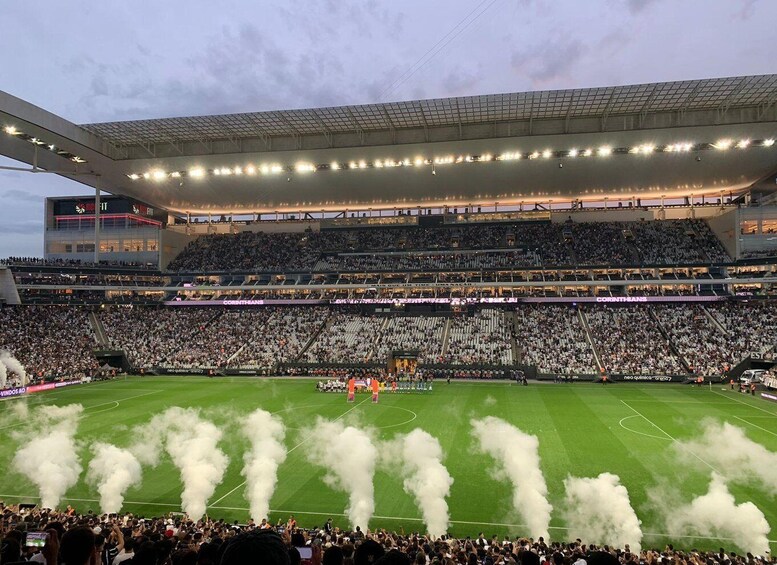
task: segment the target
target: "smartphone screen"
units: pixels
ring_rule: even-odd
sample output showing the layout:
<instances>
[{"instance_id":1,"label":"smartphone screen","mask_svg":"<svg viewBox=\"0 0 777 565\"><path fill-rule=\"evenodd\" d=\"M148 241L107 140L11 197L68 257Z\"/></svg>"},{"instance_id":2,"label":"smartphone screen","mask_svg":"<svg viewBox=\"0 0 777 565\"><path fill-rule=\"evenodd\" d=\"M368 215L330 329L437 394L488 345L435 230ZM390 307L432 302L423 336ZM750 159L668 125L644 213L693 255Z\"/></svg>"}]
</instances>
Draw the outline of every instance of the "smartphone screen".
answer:
<instances>
[{"instance_id":1,"label":"smartphone screen","mask_svg":"<svg viewBox=\"0 0 777 565\"><path fill-rule=\"evenodd\" d=\"M27 532L26 537L25 543L26 547L31 547L42 548L45 544L47 537L47 532Z\"/></svg>"},{"instance_id":2,"label":"smartphone screen","mask_svg":"<svg viewBox=\"0 0 777 565\"><path fill-rule=\"evenodd\" d=\"M296 547L300 555L301 559L305 560L306 559L312 559L312 548L310 547Z\"/></svg>"}]
</instances>

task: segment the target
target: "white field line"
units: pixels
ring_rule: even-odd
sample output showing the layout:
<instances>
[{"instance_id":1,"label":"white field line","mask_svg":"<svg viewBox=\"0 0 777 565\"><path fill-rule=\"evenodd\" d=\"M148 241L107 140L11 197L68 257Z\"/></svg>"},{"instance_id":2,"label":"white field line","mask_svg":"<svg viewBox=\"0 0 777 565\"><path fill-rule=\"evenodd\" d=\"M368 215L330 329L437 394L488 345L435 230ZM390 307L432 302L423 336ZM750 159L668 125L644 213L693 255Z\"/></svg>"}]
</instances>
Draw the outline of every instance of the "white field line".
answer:
<instances>
[{"instance_id":1,"label":"white field line","mask_svg":"<svg viewBox=\"0 0 777 565\"><path fill-rule=\"evenodd\" d=\"M243 481L224 495L217 499L211 504L215 505L245 485L247 481ZM350 408L334 420L335 421L339 420L368 400L370 400L372 396L368 396ZM311 434L289 449L286 453L287 456L314 436ZM218 508L215 506L209 505L209 507Z\"/></svg>"},{"instance_id":2,"label":"white field line","mask_svg":"<svg viewBox=\"0 0 777 565\"><path fill-rule=\"evenodd\" d=\"M697 535L681 535L659 532L643 532L643 536L656 537L713 540L728 541L737 541L733 538L701 536ZM317 512L281 509L270 509L272 513L318 516L331 516L346 517L347 514L340 512ZM451 520L452 524L483 526L495 526L515 528L526 528L527 524L518 524L499 522L492 522ZM372 519L414 522L423 522L422 518L376 515L372 515ZM155 502L125 501L124 504L137 505L181 508L179 504ZM229 510L246 512L250 509L243 507L219 506L210 506L210 509ZM30 500L39 500L38 496L27 496L4 494L0 494L0 497ZM63 500L75 502L91 502L98 503L99 499L89 499L64 497ZM552 530L569 531L568 527L554 526L548 528ZM777 544L777 540L767 540L773 544Z\"/></svg>"},{"instance_id":3,"label":"white field line","mask_svg":"<svg viewBox=\"0 0 777 565\"><path fill-rule=\"evenodd\" d=\"M737 416L732 416L735 418L751 426L759 429L765 432L775 436L777 437L777 433L773 431L769 430L742 418Z\"/></svg>"},{"instance_id":4,"label":"white field line","mask_svg":"<svg viewBox=\"0 0 777 565\"><path fill-rule=\"evenodd\" d=\"M625 401L621 400L622 403L638 415L642 417L646 421L672 441L672 442L679 443L677 439L672 436L664 430L641 413L627 403ZM717 473L722 474L712 465L703 459L698 455L692 451L687 451L692 454L696 458L705 465Z\"/></svg>"},{"instance_id":5,"label":"white field line","mask_svg":"<svg viewBox=\"0 0 777 565\"><path fill-rule=\"evenodd\" d=\"M155 391L148 392L117 400L114 400L84 407L84 410L87 410L111 404L116 404L109 409L117 407L121 402L141 397L150 395L155 393L162 392L161 390L153 390ZM26 422L18 422L1 427L0 426L0 430L1 430L17 426L22 424ZM100 411L94 412L94 414L99 413L106 410L98 410ZM37 403L36 405L41 404Z\"/></svg>"},{"instance_id":6,"label":"white field line","mask_svg":"<svg viewBox=\"0 0 777 565\"><path fill-rule=\"evenodd\" d=\"M766 413L773 417L777 418L777 413L765 409L747 402L742 401L735 397L729 396L716 391L710 391L720 396L739 403L752 408Z\"/></svg>"}]
</instances>

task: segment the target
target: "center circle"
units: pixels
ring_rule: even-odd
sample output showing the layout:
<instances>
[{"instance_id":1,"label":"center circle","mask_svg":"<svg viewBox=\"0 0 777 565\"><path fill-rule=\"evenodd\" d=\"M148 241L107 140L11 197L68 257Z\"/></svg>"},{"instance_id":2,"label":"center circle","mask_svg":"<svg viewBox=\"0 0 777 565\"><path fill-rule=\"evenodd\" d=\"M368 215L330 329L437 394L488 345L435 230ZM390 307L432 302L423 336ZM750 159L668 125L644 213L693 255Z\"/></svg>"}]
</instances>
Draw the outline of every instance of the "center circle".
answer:
<instances>
[{"instance_id":1,"label":"center circle","mask_svg":"<svg viewBox=\"0 0 777 565\"><path fill-rule=\"evenodd\" d=\"M272 414L280 414L290 412L298 412L294 416L295 421L311 422L317 415L332 420L341 418L349 405L344 406L337 404L322 404L314 404L298 406L292 406L273 411ZM380 404L374 405L366 403L361 409L379 410L382 414L387 410L398 410L407 414L406 419L402 421L383 425L379 425L365 424L365 427L371 427L377 429L387 429L401 426L409 423L413 421L417 418L417 414L413 411L402 407L390 405ZM284 422L286 429L293 430L300 430L305 428L289 425ZM315 411L307 409L321 409L319 408L330 409L330 410ZM353 405L350 407L354 408L357 406ZM330 411L334 413L329 414Z\"/></svg>"}]
</instances>

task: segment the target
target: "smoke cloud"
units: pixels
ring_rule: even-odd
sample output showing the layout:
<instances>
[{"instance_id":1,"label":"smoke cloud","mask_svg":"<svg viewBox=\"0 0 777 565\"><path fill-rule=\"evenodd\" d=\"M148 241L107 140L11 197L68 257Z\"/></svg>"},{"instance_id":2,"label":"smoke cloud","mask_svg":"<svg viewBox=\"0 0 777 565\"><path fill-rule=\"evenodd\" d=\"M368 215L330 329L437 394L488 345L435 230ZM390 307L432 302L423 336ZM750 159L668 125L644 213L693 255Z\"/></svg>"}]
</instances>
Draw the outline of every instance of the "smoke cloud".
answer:
<instances>
[{"instance_id":1,"label":"smoke cloud","mask_svg":"<svg viewBox=\"0 0 777 565\"><path fill-rule=\"evenodd\" d=\"M141 462L154 466L158 463L158 453L163 447L179 470L184 487L181 495L182 509L193 519L198 519L204 515L208 499L214 494L216 486L222 481L229 459L218 446L223 434L214 424L201 418L198 410L190 408L172 407L155 416L139 432L138 441L129 449Z\"/></svg>"},{"instance_id":2,"label":"smoke cloud","mask_svg":"<svg viewBox=\"0 0 777 565\"><path fill-rule=\"evenodd\" d=\"M741 550L761 554L769 549L768 536L770 528L763 513L750 501L738 505L726 485L723 477L713 472L711 476L711 482L707 493L692 500L688 505L679 505L673 499L671 506L664 509L667 528L672 535L705 536L720 538L730 538Z\"/></svg>"},{"instance_id":3,"label":"smoke cloud","mask_svg":"<svg viewBox=\"0 0 777 565\"><path fill-rule=\"evenodd\" d=\"M7 378L7 370L4 364L0 360L0 389L2 389L6 388Z\"/></svg>"},{"instance_id":4,"label":"smoke cloud","mask_svg":"<svg viewBox=\"0 0 777 565\"><path fill-rule=\"evenodd\" d=\"M94 455L88 466L87 481L96 487L100 495L100 507L102 513L117 513L121 510L124 500L124 495L127 489L140 484L142 476L140 461L129 450L105 443L96 443L92 448Z\"/></svg>"},{"instance_id":5,"label":"smoke cloud","mask_svg":"<svg viewBox=\"0 0 777 565\"><path fill-rule=\"evenodd\" d=\"M342 423L319 418L314 426L313 435L314 439L308 452L309 461L328 470L324 480L329 487L349 493L349 503L346 512L353 527L357 526L366 531L369 521L374 512L374 488L373 481L377 457L377 451L368 433L352 426L345 427Z\"/></svg>"},{"instance_id":6,"label":"smoke cloud","mask_svg":"<svg viewBox=\"0 0 777 565\"><path fill-rule=\"evenodd\" d=\"M513 484L513 508L527 524L531 536L536 538L543 535L547 540L552 507L547 498L547 486L540 467L539 444L537 437L525 433L501 419L491 416L478 420L472 419L473 435L478 442L480 451L488 454L497 462L496 477L500 479L507 479Z\"/></svg>"},{"instance_id":7,"label":"smoke cloud","mask_svg":"<svg viewBox=\"0 0 777 565\"><path fill-rule=\"evenodd\" d=\"M404 491L413 495L421 512L428 531L432 537L437 538L446 533L450 524L449 511L446 498L449 494L453 479L442 462L443 452L438 440L423 430L415 429L408 434L400 436L382 446L382 457L391 467L398 467L404 479Z\"/></svg>"},{"instance_id":8,"label":"smoke cloud","mask_svg":"<svg viewBox=\"0 0 777 565\"><path fill-rule=\"evenodd\" d=\"M244 455L245 465L242 472L246 479L247 487L246 495L250 505L250 516L257 522L269 515L270 500L276 487L278 468L285 461L287 453L284 443L285 431L284 425L279 418L262 409L257 409L247 418L243 427L243 432L250 441L252 449Z\"/></svg>"},{"instance_id":9,"label":"smoke cloud","mask_svg":"<svg viewBox=\"0 0 777 565\"><path fill-rule=\"evenodd\" d=\"M569 538L580 538L596 544L607 544L617 547L622 547L629 543L633 551L640 551L642 538L641 523L631 505L627 489L621 484L618 475L603 473L594 478L583 478L569 477L563 481L566 493L564 515L569 531Z\"/></svg>"},{"instance_id":10,"label":"smoke cloud","mask_svg":"<svg viewBox=\"0 0 777 565\"><path fill-rule=\"evenodd\" d=\"M76 484L82 469L77 452L75 436L83 408L79 403L60 407L54 405L40 407L35 411L31 420L32 425L29 431L13 433L14 438L21 443L12 461L12 468L27 477L38 489L42 507L53 509L57 507L68 489Z\"/></svg>"},{"instance_id":11,"label":"smoke cloud","mask_svg":"<svg viewBox=\"0 0 777 565\"><path fill-rule=\"evenodd\" d=\"M6 380L7 378L7 372L12 372L20 376L22 386L26 385L28 382L26 371L24 367L16 358L12 356L10 352L4 350L0 352L0 365L3 365L6 372ZM0 378L2 378L1 374Z\"/></svg>"},{"instance_id":12,"label":"smoke cloud","mask_svg":"<svg viewBox=\"0 0 777 565\"><path fill-rule=\"evenodd\" d=\"M760 444L753 441L746 436L744 429L725 422L721 423L707 418L702 423L704 431L700 437L691 440L676 442L674 446L680 456L687 459L695 454L720 470L730 470L735 473L737 481L755 484L772 495L777 495L777 453L770 451Z\"/></svg>"}]
</instances>

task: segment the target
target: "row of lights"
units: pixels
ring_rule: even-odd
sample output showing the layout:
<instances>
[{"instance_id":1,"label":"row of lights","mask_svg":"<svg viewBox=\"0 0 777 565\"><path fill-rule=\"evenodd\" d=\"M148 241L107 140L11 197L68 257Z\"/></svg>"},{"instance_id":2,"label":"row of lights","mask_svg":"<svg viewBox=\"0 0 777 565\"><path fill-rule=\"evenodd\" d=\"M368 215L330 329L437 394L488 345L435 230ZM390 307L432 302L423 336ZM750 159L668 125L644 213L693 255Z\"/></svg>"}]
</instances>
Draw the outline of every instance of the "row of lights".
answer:
<instances>
[{"instance_id":1,"label":"row of lights","mask_svg":"<svg viewBox=\"0 0 777 565\"><path fill-rule=\"evenodd\" d=\"M326 164L316 164L308 162L299 162L294 165L285 166L277 163L270 164L227 167L208 169L197 167L184 171L168 172L160 169L156 169L143 173L133 173L126 175L132 180L144 179L162 181L168 178L179 178L183 177L202 178L207 175L220 176L254 176L258 174L267 175L286 173L310 173L318 171L334 171L346 169L354 170L380 168L435 166L462 163L477 163L481 162L572 158L605 157L622 154L682 153L715 149L723 151L734 148L743 149L750 147L772 147L776 141L772 138L758 140L740 139L742 140L722 139L714 143L697 143L683 142L664 145L644 144L631 147L614 148L609 146L602 146L598 148L573 149L562 151L546 150L529 152L508 152L496 155L488 153L480 155L466 155L437 157L432 159L419 156L414 159L395 160L391 159L368 161L333 162Z\"/></svg>"},{"instance_id":2,"label":"row of lights","mask_svg":"<svg viewBox=\"0 0 777 565\"><path fill-rule=\"evenodd\" d=\"M50 151L75 163L86 163L86 160L69 152L57 147L53 144L50 144L36 137L31 136L19 130L14 126L6 126L2 129L6 134L29 142L38 147L42 147Z\"/></svg>"}]
</instances>

